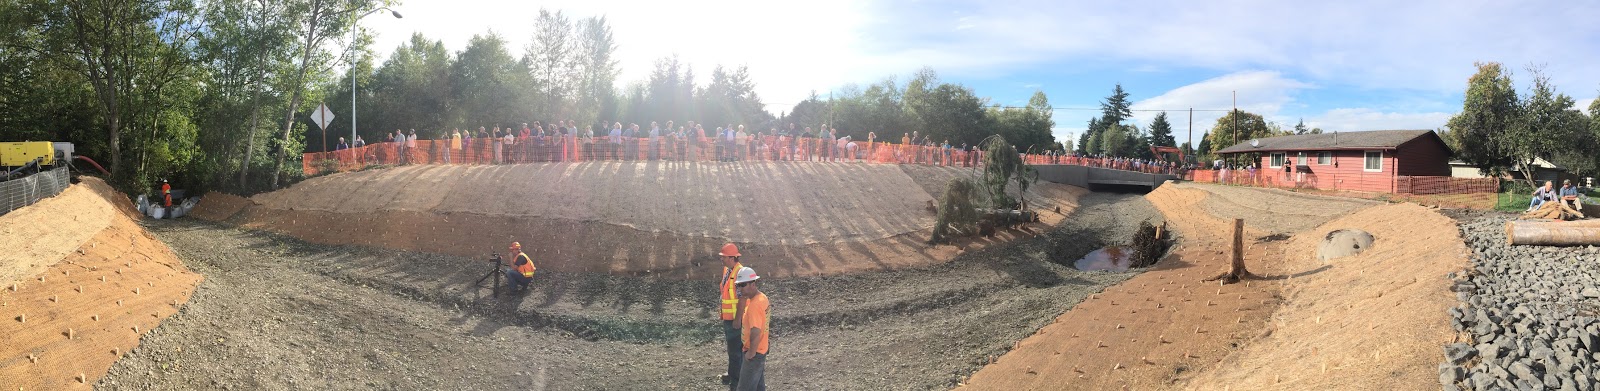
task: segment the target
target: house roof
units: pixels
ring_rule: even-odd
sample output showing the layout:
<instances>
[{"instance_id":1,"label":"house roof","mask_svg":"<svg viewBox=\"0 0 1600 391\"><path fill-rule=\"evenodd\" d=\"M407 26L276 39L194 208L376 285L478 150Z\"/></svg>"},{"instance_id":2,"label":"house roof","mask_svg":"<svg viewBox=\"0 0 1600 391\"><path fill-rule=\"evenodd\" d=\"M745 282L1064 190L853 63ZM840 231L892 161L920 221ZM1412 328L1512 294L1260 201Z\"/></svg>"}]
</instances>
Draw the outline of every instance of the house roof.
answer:
<instances>
[{"instance_id":1,"label":"house roof","mask_svg":"<svg viewBox=\"0 0 1600 391\"><path fill-rule=\"evenodd\" d=\"M1382 130L1281 136L1258 139L1258 146L1252 146L1250 140L1216 151L1221 154L1277 151L1312 150L1386 149L1394 149L1401 145L1421 137L1431 136L1443 145L1443 141L1431 130Z\"/></svg>"}]
</instances>

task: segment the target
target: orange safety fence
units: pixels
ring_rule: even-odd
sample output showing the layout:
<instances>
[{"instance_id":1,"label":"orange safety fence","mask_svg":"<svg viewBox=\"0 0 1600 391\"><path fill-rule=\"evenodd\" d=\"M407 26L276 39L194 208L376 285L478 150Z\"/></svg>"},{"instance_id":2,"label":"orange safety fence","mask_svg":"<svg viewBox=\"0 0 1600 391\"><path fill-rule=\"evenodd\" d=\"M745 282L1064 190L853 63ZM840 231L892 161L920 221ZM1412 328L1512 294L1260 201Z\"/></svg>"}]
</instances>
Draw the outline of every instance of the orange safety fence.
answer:
<instances>
[{"instance_id":1,"label":"orange safety fence","mask_svg":"<svg viewBox=\"0 0 1600 391\"><path fill-rule=\"evenodd\" d=\"M1194 170L1186 173L1183 178L1190 181L1245 186L1300 189L1381 192L1418 195L1490 193L1499 191L1499 180L1494 178L1460 178L1440 176L1392 176L1380 173L1343 174L1292 173L1285 175L1281 171L1219 170Z\"/></svg>"},{"instance_id":2,"label":"orange safety fence","mask_svg":"<svg viewBox=\"0 0 1600 391\"><path fill-rule=\"evenodd\" d=\"M376 165L433 164L513 164L537 162L632 161L660 160L683 161L749 160L754 161L828 161L897 164L919 164L971 167L980 164L982 152L928 146L856 141L841 144L837 141L803 137L779 136L746 137L742 143L709 137L662 137L656 138L622 137L614 140L610 137L547 136L514 139L508 144L501 138L484 138L462 139L459 144L451 140L416 140L412 148L401 142L384 142L336 151L303 154L302 168L307 176L327 173L353 171Z\"/></svg>"}]
</instances>

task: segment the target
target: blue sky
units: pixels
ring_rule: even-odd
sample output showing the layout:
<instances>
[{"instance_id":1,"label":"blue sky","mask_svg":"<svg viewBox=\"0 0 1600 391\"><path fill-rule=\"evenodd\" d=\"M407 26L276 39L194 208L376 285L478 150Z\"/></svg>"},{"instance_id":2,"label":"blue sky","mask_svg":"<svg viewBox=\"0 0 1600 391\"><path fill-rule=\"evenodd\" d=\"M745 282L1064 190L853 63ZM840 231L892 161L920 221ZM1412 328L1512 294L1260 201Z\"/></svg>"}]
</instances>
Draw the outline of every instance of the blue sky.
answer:
<instances>
[{"instance_id":1,"label":"blue sky","mask_svg":"<svg viewBox=\"0 0 1600 391\"><path fill-rule=\"evenodd\" d=\"M1059 108L1094 108L1120 82L1139 110L1168 110L1181 142L1187 138L1188 110L1229 109L1236 90L1240 107L1291 128L1299 120L1330 131L1439 128L1461 107L1462 93L1477 61L1496 61L1511 69L1520 89L1529 82L1528 65L1540 64L1558 90L1575 98L1582 109L1600 94L1600 1L1340 1L1336 2L1194 1L858 1L830 0L777 4L742 1L689 2L568 0L534 2L474 0L437 1L415 0L396 6L405 19L370 17L362 25L378 34L377 50L382 59L414 31L444 42L451 51L460 51L471 36L493 30L508 39L517 54L532 39L532 21L541 6L577 17L605 15L615 32L622 71L618 87L646 78L655 59L674 54L694 65L703 84L713 65L748 66L761 96L772 112L784 111L814 91L823 94L850 84L867 85L894 75L902 79L924 66L937 70L942 81L963 84L995 103L1021 106L1035 90L1043 90ZM1097 111L1058 109L1055 115L1057 138L1078 135ZM1194 132L1202 135L1222 112L1195 111ZM1135 117L1142 127L1156 112L1138 111Z\"/></svg>"}]
</instances>

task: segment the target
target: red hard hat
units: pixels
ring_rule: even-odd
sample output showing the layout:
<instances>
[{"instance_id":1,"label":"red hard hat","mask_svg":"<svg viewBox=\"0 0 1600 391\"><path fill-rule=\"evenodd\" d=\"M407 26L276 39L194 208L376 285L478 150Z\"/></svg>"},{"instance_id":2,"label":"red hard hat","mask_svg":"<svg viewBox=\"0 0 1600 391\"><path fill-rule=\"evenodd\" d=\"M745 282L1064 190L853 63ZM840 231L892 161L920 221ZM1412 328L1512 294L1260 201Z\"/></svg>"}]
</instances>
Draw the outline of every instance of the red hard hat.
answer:
<instances>
[{"instance_id":1,"label":"red hard hat","mask_svg":"<svg viewBox=\"0 0 1600 391\"><path fill-rule=\"evenodd\" d=\"M731 242L724 244L718 255L725 256L732 256L736 257L740 256L739 250L735 244Z\"/></svg>"}]
</instances>

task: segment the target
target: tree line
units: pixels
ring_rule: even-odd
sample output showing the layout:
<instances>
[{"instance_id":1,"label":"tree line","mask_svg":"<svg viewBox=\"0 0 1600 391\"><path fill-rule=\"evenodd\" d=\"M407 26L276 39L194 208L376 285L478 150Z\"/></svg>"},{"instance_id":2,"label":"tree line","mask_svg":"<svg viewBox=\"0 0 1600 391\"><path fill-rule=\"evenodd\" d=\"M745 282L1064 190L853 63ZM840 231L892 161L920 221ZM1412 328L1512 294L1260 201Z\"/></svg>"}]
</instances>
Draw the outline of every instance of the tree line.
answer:
<instances>
[{"instance_id":1,"label":"tree line","mask_svg":"<svg viewBox=\"0 0 1600 391\"><path fill-rule=\"evenodd\" d=\"M846 86L825 98L815 94L776 117L766 110L747 68L715 66L703 84L692 67L673 56L657 60L647 79L616 87L621 65L615 57L618 44L605 17L572 18L559 11L541 10L533 20L535 33L526 47L511 48L504 37L490 30L473 37L461 51L452 52L440 41L415 34L383 60L370 55L373 35L357 28L361 16L398 17L392 0L0 0L0 140L74 141L80 154L102 161L112 173L112 183L125 191L142 192L163 178L196 190L219 189L246 194L278 188L301 179L301 154L331 149L341 135L350 135L350 99L355 95L358 134L371 143L396 130L414 130L425 139L455 128L518 126L524 122L567 120L582 124L610 122L695 121L712 125L749 125L755 131L794 125L819 129L825 125L862 140L872 131L882 139L899 139L891 133L917 131L928 140L974 145L987 135L1000 133L1024 150L1062 149L1051 135L1051 109L1043 92L1036 92L1026 107L1010 108L990 103L966 86L940 82L929 68L902 82L892 77L867 87ZM324 102L337 116L324 132L309 120L309 113Z\"/></svg>"},{"instance_id":2,"label":"tree line","mask_svg":"<svg viewBox=\"0 0 1600 391\"><path fill-rule=\"evenodd\" d=\"M1457 158L1480 169L1484 173L1498 176L1517 170L1530 185L1534 180L1535 161L1542 159L1580 175L1592 176L1600 171L1600 99L1593 101L1587 108L1587 115L1574 106L1576 101L1568 95L1555 92L1555 87L1540 66L1527 67L1532 80L1525 93L1519 94L1514 85L1511 72L1497 62L1476 63L1477 71L1468 81L1462 112L1452 117L1443 138L1454 150Z\"/></svg>"}]
</instances>

